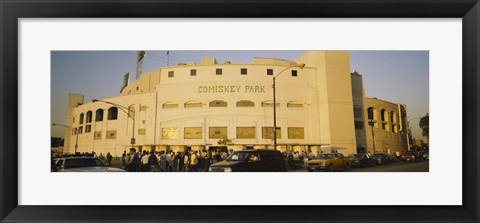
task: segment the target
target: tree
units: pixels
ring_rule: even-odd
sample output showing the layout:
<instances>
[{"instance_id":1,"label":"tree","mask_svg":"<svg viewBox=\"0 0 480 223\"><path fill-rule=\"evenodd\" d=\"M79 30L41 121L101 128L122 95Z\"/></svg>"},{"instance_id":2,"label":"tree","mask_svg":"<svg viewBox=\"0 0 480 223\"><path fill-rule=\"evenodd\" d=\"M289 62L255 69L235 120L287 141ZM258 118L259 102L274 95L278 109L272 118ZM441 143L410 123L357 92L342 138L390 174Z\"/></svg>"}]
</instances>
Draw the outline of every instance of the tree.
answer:
<instances>
[{"instance_id":1,"label":"tree","mask_svg":"<svg viewBox=\"0 0 480 223\"><path fill-rule=\"evenodd\" d=\"M427 138L428 143L429 141L429 113L428 113L423 117L421 118L419 122L419 126L422 130L422 135Z\"/></svg>"}]
</instances>

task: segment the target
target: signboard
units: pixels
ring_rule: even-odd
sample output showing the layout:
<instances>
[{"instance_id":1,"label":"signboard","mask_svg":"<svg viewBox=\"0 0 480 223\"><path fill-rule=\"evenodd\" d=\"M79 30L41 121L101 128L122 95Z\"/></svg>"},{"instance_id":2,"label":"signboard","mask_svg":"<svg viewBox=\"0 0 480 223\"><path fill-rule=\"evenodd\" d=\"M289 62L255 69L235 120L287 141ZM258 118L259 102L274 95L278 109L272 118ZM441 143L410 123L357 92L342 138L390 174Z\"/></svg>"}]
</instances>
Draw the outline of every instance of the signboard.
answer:
<instances>
[{"instance_id":1,"label":"signboard","mask_svg":"<svg viewBox=\"0 0 480 223\"><path fill-rule=\"evenodd\" d=\"M185 127L184 130L184 138L187 139L202 139L202 127Z\"/></svg>"},{"instance_id":2,"label":"signboard","mask_svg":"<svg viewBox=\"0 0 480 223\"><path fill-rule=\"evenodd\" d=\"M237 127L237 139L255 139L255 127Z\"/></svg>"},{"instance_id":3,"label":"signboard","mask_svg":"<svg viewBox=\"0 0 480 223\"><path fill-rule=\"evenodd\" d=\"M211 86L199 86L197 89L198 93L250 93L266 93L265 88L265 86L259 85L247 85L243 86L237 85L215 85Z\"/></svg>"}]
</instances>

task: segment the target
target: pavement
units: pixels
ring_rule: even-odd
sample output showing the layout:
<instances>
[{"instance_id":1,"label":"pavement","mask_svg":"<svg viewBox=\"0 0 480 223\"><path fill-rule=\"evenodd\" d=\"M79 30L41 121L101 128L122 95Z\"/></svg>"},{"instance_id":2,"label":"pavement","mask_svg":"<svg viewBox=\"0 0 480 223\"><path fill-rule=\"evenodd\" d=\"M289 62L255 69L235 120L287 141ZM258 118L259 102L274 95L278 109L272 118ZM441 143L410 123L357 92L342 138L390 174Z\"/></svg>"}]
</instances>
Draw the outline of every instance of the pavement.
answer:
<instances>
[{"instance_id":1,"label":"pavement","mask_svg":"<svg viewBox=\"0 0 480 223\"><path fill-rule=\"evenodd\" d=\"M390 164L376 165L376 166L361 168L352 168L347 172L429 172L429 161L410 162L404 163L400 161ZM117 161L113 160L112 163L112 167L117 167L121 169L122 165L121 161ZM306 169L299 169L297 170L290 170L287 172L306 172ZM199 172L204 172L204 168L199 168ZM342 170L339 171L342 172Z\"/></svg>"}]
</instances>

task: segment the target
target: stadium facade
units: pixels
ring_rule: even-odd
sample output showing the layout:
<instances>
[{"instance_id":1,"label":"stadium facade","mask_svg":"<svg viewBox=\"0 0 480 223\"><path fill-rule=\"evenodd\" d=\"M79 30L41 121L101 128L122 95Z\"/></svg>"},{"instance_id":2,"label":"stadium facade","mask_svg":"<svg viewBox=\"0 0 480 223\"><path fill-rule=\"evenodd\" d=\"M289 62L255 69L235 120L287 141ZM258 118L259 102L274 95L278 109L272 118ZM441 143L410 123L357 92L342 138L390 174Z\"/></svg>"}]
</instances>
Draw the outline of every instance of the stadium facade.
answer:
<instances>
[{"instance_id":1,"label":"stadium facade","mask_svg":"<svg viewBox=\"0 0 480 223\"><path fill-rule=\"evenodd\" d=\"M214 57L202 58L201 63L187 62L146 73L141 74L137 80L125 84L118 96L85 102L82 94L70 94L68 106L66 125L72 127L65 132L64 152L68 153L79 152L111 153L115 156L120 156L122 152L133 146L139 150L163 150L168 151L199 150L225 147L235 150L250 148L274 149L273 135L274 129L273 77L276 77L276 103L277 149L282 151L289 150L311 150L315 153L321 150L334 150L346 154L361 152L389 152L402 151L407 148L407 117L405 105L372 98L366 98L361 75L356 72L351 73L348 51L307 51L293 61L269 58L253 58L252 64L235 64L228 61L218 63ZM225 144L218 141L228 141Z\"/></svg>"}]
</instances>

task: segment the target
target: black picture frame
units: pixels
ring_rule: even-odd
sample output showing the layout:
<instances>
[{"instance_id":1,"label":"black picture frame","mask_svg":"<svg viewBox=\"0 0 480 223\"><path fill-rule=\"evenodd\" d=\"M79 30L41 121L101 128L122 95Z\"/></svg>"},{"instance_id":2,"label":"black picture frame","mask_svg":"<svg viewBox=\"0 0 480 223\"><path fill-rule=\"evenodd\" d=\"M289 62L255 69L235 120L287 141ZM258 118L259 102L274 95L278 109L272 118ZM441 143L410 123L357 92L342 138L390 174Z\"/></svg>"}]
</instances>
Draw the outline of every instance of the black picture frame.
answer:
<instances>
[{"instance_id":1,"label":"black picture frame","mask_svg":"<svg viewBox=\"0 0 480 223\"><path fill-rule=\"evenodd\" d=\"M0 0L0 11L1 21L0 30L1 42L0 65L1 69L0 82L1 109L0 114L0 167L0 221L5 222L183 222L189 221L204 222L243 222L247 221L262 222L427 222L479 222L479 147L478 138L479 116L480 32L480 7L479 0L369 0L365 1L351 0L261 0L257 1L219 0L147 0L139 1L129 0L117 1L101 0L97 1L89 0ZM457 206L18 206L18 199L18 81L18 19L23 18L94 18L207 17L215 18L236 17L267 18L293 18L297 17L310 18L318 17L351 18L462 18L463 64L462 88L463 100L463 183L463 206ZM460 148L451 148L453 152ZM459 121L452 118L448 121ZM413 189L420 185L412 185Z\"/></svg>"}]
</instances>

